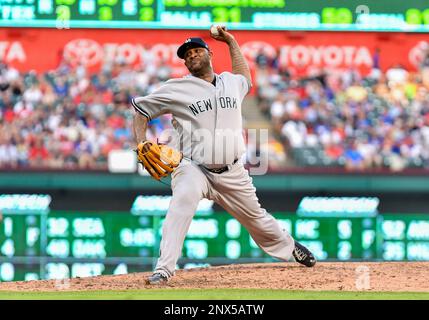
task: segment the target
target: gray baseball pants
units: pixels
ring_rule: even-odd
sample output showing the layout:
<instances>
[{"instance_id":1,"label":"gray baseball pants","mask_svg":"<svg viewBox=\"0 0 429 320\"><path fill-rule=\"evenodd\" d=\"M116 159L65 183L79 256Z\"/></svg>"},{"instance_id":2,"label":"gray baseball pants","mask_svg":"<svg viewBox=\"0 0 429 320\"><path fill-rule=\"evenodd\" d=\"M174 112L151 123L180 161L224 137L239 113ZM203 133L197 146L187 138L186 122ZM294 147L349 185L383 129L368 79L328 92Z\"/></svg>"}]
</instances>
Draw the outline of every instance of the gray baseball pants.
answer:
<instances>
[{"instance_id":1,"label":"gray baseball pants","mask_svg":"<svg viewBox=\"0 0 429 320\"><path fill-rule=\"evenodd\" d=\"M291 258L294 247L294 240L288 232L282 229L273 216L260 206L252 179L240 161L230 166L230 170L220 174L213 173L184 158L172 175L172 197L167 214L162 227L162 237L160 245L160 254L155 271L169 277L174 275L176 264L181 255L184 240L187 233L200 200L206 198L214 201L240 222L248 231L257 245L270 256L282 260L287 261Z\"/></svg>"}]
</instances>

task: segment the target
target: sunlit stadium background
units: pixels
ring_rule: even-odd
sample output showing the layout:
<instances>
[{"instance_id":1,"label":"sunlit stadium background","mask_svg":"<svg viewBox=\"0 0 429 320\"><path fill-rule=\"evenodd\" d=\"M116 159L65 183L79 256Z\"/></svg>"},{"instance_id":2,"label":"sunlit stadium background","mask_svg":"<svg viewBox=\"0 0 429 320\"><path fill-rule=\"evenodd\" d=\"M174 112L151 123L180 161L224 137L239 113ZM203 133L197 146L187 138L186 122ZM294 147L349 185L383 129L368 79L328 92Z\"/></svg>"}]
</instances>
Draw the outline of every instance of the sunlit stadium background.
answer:
<instances>
[{"instance_id":1,"label":"sunlit stadium background","mask_svg":"<svg viewBox=\"0 0 429 320\"><path fill-rule=\"evenodd\" d=\"M296 238L311 249L319 260L357 261L429 260L429 2L425 0L349 0L274 0L270 1L246 0L1 0L0 16L0 281L27 280L127 273L152 270L158 256L161 227L171 194L168 187L151 179L137 166L133 146L131 97L149 94L168 79L186 74L182 61L175 56L178 45L191 35L205 38L214 52L214 66L217 73L230 69L229 53L225 45L210 39L208 29L212 23L225 23L237 39L251 67L254 86L244 105L243 112L246 129L269 129L268 141L263 143L245 133L249 148L243 159L252 168L265 156L269 159L268 173L252 177L262 204ZM210 201L202 201L186 238L179 268L238 263L273 261L259 249L239 223ZM155 140L170 125L171 117L165 116L151 122L148 137Z\"/></svg>"}]
</instances>

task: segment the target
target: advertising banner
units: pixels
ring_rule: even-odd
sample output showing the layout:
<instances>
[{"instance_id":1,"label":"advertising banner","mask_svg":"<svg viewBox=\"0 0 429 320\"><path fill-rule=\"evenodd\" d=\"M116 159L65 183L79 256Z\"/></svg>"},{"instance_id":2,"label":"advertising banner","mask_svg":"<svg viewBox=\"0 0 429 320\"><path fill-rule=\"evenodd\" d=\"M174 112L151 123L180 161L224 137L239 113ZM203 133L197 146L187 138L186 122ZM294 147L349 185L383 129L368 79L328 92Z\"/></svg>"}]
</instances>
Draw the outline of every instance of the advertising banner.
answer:
<instances>
[{"instance_id":1,"label":"advertising banner","mask_svg":"<svg viewBox=\"0 0 429 320\"><path fill-rule=\"evenodd\" d=\"M180 76L186 73L183 61L176 56L177 47L189 37L201 37L206 40L214 53L213 62L216 72L221 72L231 68L227 46L210 38L208 30L137 30L105 29L54 29L32 28L1 28L0 33L0 60L9 64L22 71L34 70L43 72L57 68L64 58L72 65L84 64L90 71L96 72L105 65L114 61L137 66L155 62L158 65L167 64L173 67L173 76ZM316 32L254 31L234 31L234 34L251 66L254 66L255 57L262 51L271 58L279 55L280 65L289 68L307 69L312 68L323 70L356 68L363 73L369 72L373 65L376 52L381 69L386 69L396 64L400 64L409 69L414 70L421 61L429 39L426 34L384 33Z\"/></svg>"}]
</instances>

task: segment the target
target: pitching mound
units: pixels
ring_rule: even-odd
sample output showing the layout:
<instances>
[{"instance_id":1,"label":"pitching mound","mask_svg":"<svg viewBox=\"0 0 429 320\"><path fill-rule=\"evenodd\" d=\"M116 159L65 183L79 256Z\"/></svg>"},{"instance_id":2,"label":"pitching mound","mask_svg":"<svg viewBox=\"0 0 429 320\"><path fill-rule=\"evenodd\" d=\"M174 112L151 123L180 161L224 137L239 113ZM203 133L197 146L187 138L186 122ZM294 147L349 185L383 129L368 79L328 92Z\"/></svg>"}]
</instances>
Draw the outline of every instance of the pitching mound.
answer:
<instances>
[{"instance_id":1,"label":"pitching mound","mask_svg":"<svg viewBox=\"0 0 429 320\"><path fill-rule=\"evenodd\" d=\"M384 262L380 263L368 262L353 263L349 262L341 263L319 263L313 268L309 268L293 263L276 263L233 265L185 270L179 270L176 274L163 288L197 289L212 288L250 288L301 290L336 291L340 290L349 291L364 290L368 291L411 292L429 292L429 262ZM86 278L73 278L67 284L67 291L109 290L150 289L155 287L146 284L145 279L152 273L146 272L123 275L109 276L101 276ZM39 281L17 282L0 283L0 291L65 291L64 287L54 280L41 280Z\"/></svg>"}]
</instances>

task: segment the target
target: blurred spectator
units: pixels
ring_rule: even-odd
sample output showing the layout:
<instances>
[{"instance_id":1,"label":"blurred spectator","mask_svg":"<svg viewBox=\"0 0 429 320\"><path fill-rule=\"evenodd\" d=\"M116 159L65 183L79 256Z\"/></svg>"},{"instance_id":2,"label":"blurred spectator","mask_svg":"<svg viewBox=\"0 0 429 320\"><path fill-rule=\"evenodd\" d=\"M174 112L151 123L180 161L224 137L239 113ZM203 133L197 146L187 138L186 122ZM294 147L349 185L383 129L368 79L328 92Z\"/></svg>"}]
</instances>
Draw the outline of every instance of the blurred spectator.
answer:
<instances>
[{"instance_id":1,"label":"blurred spectator","mask_svg":"<svg viewBox=\"0 0 429 320\"><path fill-rule=\"evenodd\" d=\"M328 157L333 160L339 159L339 158L343 156L344 150L342 145L338 143L336 144L332 143L328 143L325 147L325 152Z\"/></svg>"},{"instance_id":2,"label":"blurred spectator","mask_svg":"<svg viewBox=\"0 0 429 320\"><path fill-rule=\"evenodd\" d=\"M260 48L255 58L255 61L258 68L265 69L270 63L270 61L267 55L265 54L264 49L265 48Z\"/></svg>"},{"instance_id":3,"label":"blurred spectator","mask_svg":"<svg viewBox=\"0 0 429 320\"><path fill-rule=\"evenodd\" d=\"M377 70L381 69L380 64L380 49L378 48L376 48L374 53L373 56L373 64L372 68L375 69L379 69Z\"/></svg>"},{"instance_id":4,"label":"blurred spectator","mask_svg":"<svg viewBox=\"0 0 429 320\"><path fill-rule=\"evenodd\" d=\"M362 171L365 167L364 159L363 155L359 151L357 147L357 143L354 141L351 145L347 147L344 153L345 157L345 165L346 169L353 170L357 169Z\"/></svg>"},{"instance_id":5,"label":"blurred spectator","mask_svg":"<svg viewBox=\"0 0 429 320\"><path fill-rule=\"evenodd\" d=\"M386 74L387 80L393 84L402 84L407 80L408 76L408 71L403 68L400 64L397 64L387 70Z\"/></svg>"},{"instance_id":6,"label":"blurred spectator","mask_svg":"<svg viewBox=\"0 0 429 320\"><path fill-rule=\"evenodd\" d=\"M429 43L426 42L424 48L423 53L423 57L422 61L420 65L420 69L422 74L422 81L424 86L426 86L426 88L429 88Z\"/></svg>"},{"instance_id":7,"label":"blurred spectator","mask_svg":"<svg viewBox=\"0 0 429 320\"><path fill-rule=\"evenodd\" d=\"M30 148L28 157L30 166L33 167L44 167L46 162L49 158L50 156L48 151L44 145L42 138L42 136L38 136L33 140L32 140L30 144Z\"/></svg>"},{"instance_id":8,"label":"blurred spectator","mask_svg":"<svg viewBox=\"0 0 429 320\"><path fill-rule=\"evenodd\" d=\"M314 75L308 70L295 71L288 77L274 77L280 74L275 64L256 70L257 98L262 111L272 120L273 128L283 143L286 153L292 155L297 166L316 166L333 165L343 167L349 170L359 170L387 168L393 171L399 171L409 167L429 167L429 44L418 72L410 72L400 65L394 65L385 72L380 69L380 61L379 50L374 51L372 71L367 75L362 75L356 70L352 68L338 72L334 70ZM275 83L269 79L276 79Z\"/></svg>"},{"instance_id":9,"label":"blurred spectator","mask_svg":"<svg viewBox=\"0 0 429 320\"><path fill-rule=\"evenodd\" d=\"M338 166L351 170L360 170L384 168L397 171L410 167L429 168L429 45L427 45L418 72L412 72L399 65L394 65L385 72L380 69L379 49L374 52L372 71L366 76L351 68L339 71L331 70L320 70L316 72L305 66L290 68L280 64L279 51L275 57L268 57L262 48L255 57L255 81L257 101L262 111L272 122L274 130L280 141L271 141L263 148L258 147L253 151L254 155L269 154L270 159L276 159L274 167L284 161L294 159L295 165ZM108 153L114 149L131 150L134 146L133 134L130 129L134 112L129 103L132 96L145 95L157 89L172 73L171 67L164 61L158 61L147 51L143 64L134 68L127 65L122 61L109 61L98 74L90 74L82 64L73 68L64 60L58 69L41 74L32 71L21 73L4 63L0 63L0 168L106 169ZM148 138L153 140L157 137L161 137L164 130L171 127L172 116L166 115L149 122Z\"/></svg>"},{"instance_id":10,"label":"blurred spectator","mask_svg":"<svg viewBox=\"0 0 429 320\"><path fill-rule=\"evenodd\" d=\"M89 74L83 64L73 68L64 60L58 69L42 74L31 71L21 74L15 69L0 62L0 168L35 168L72 169L106 169L108 153L114 149L131 150L134 146L134 139L131 131L134 112L129 103L132 96L144 95L158 87L165 79L170 77L171 69L165 62L160 68L150 66L149 71L143 66L133 68L120 61L112 63L97 74ZM171 117L164 116L149 123L150 138L156 138L164 128L170 127Z\"/></svg>"}]
</instances>

